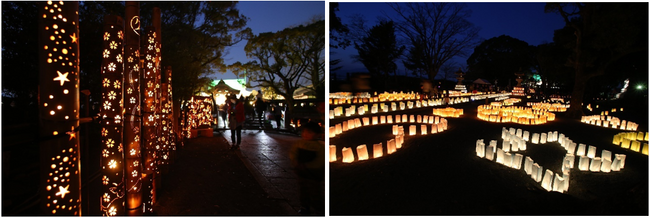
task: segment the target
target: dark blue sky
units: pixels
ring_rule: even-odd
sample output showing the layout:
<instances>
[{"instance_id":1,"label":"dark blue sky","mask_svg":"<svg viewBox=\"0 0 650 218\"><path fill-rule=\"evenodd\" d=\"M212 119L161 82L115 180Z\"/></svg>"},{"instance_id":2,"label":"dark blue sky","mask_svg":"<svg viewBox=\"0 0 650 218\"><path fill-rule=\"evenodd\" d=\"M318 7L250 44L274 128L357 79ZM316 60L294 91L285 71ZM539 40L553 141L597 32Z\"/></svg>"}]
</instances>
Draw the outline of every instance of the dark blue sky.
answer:
<instances>
[{"instance_id":1,"label":"dark blue sky","mask_svg":"<svg viewBox=\"0 0 650 218\"><path fill-rule=\"evenodd\" d=\"M303 24L311 20L313 17L320 16L324 19L325 11L325 5L324 1L297 2L298 1L289 2L269 1L265 2L255 1L240 1L237 6L241 14L250 18L247 24L252 30L254 34L258 34L264 32L278 31L288 27ZM239 61L243 63L250 61L246 56L244 49L247 41L243 41L230 48L230 52L225 58L225 64L231 64ZM215 74L214 76L219 79L235 79L235 75L229 72L225 74Z\"/></svg>"},{"instance_id":2,"label":"dark blue sky","mask_svg":"<svg viewBox=\"0 0 650 218\"><path fill-rule=\"evenodd\" d=\"M547 42L552 42L554 30L562 28L565 24L560 15L552 13L544 13L544 9L545 3L465 3L472 12L471 17L467 19L477 26L481 28L479 35L483 40L502 35L508 35L526 42L531 45L537 45ZM383 16L382 11L386 13L394 13L392 9L384 3L355 3L341 2L337 15L345 25L349 22L348 16L355 14L359 14L364 15L365 19L369 21L368 27L372 27L377 20L377 16ZM341 65L343 68L336 72L343 77L345 72L366 72L365 67L360 62L356 62L349 56L358 54L353 47L349 47L344 50L340 49L330 49L330 59L343 59ZM451 59L465 67L467 57ZM398 73L404 73L403 66ZM399 60L399 64L401 67L401 60Z\"/></svg>"}]
</instances>

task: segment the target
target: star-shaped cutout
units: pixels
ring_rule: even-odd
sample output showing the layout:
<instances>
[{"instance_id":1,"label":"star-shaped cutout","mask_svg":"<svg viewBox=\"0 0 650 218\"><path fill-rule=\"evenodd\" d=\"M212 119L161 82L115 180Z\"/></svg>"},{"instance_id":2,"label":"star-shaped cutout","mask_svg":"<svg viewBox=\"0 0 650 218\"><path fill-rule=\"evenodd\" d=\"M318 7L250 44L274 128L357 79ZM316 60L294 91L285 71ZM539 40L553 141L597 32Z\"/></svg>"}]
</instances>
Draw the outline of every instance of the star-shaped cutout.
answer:
<instances>
[{"instance_id":1,"label":"star-shaped cutout","mask_svg":"<svg viewBox=\"0 0 650 218\"><path fill-rule=\"evenodd\" d=\"M60 85L63 86L64 82L69 81L67 82L71 81L67 79L68 74L67 72L63 74L62 75L60 71L57 71L58 77L55 77L53 81L57 81L58 80L60 81Z\"/></svg>"},{"instance_id":2,"label":"star-shaped cutout","mask_svg":"<svg viewBox=\"0 0 650 218\"><path fill-rule=\"evenodd\" d=\"M70 193L70 191L68 191L69 185L64 188L63 186L59 186L59 192L57 192L55 196L59 196L60 194L61 198L63 198L66 196L64 195Z\"/></svg>"},{"instance_id":3,"label":"star-shaped cutout","mask_svg":"<svg viewBox=\"0 0 650 218\"><path fill-rule=\"evenodd\" d=\"M76 43L78 38L77 39L76 33L73 33L73 35L70 35L71 39L72 39L72 43Z\"/></svg>"},{"instance_id":4,"label":"star-shaped cutout","mask_svg":"<svg viewBox=\"0 0 650 218\"><path fill-rule=\"evenodd\" d=\"M69 140L71 140L76 137L76 132L74 131L74 127L71 127L71 131L65 132L70 136Z\"/></svg>"}]
</instances>

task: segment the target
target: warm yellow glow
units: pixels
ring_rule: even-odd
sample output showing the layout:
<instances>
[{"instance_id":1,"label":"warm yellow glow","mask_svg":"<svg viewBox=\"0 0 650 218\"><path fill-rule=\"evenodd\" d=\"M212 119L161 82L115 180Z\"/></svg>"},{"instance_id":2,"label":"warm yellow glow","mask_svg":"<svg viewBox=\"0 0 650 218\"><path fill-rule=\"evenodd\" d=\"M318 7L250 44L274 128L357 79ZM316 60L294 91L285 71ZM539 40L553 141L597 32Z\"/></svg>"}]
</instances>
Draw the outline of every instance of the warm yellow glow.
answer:
<instances>
[{"instance_id":1,"label":"warm yellow glow","mask_svg":"<svg viewBox=\"0 0 650 218\"><path fill-rule=\"evenodd\" d=\"M117 162L114 160L110 160L108 164L109 168L112 169L116 168Z\"/></svg>"},{"instance_id":2,"label":"warm yellow glow","mask_svg":"<svg viewBox=\"0 0 650 218\"><path fill-rule=\"evenodd\" d=\"M67 79L68 73L69 72L67 72L63 74L62 75L60 71L57 71L58 77L55 77L53 81L58 81L56 80L60 81L60 85L63 86L65 81L69 82L70 80Z\"/></svg>"},{"instance_id":3,"label":"warm yellow glow","mask_svg":"<svg viewBox=\"0 0 650 218\"><path fill-rule=\"evenodd\" d=\"M70 191L68 191L69 185L64 188L63 186L59 186L59 192L56 193L55 196L59 196L60 194L61 198L63 198L66 196L64 195L70 193Z\"/></svg>"},{"instance_id":4,"label":"warm yellow glow","mask_svg":"<svg viewBox=\"0 0 650 218\"><path fill-rule=\"evenodd\" d=\"M50 115L55 115L55 111L51 110L53 111L50 111Z\"/></svg>"}]
</instances>

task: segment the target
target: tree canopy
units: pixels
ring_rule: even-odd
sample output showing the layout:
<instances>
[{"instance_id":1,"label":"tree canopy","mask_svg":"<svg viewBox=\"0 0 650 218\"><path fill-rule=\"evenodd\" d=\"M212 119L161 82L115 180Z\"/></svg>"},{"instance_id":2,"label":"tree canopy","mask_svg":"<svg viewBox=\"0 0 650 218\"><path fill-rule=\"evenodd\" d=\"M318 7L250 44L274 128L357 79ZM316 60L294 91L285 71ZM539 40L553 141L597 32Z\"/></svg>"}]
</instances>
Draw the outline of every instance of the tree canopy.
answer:
<instances>
[{"instance_id":1,"label":"tree canopy","mask_svg":"<svg viewBox=\"0 0 650 218\"><path fill-rule=\"evenodd\" d=\"M405 48L404 46L399 46L396 38L394 25L393 21L381 21L366 32L365 36L361 37L360 42L355 42L354 46L358 53L357 60L364 64L364 65L371 75L379 76L385 79L383 81L388 81L388 76L394 75L397 69L397 65L395 62L402 54Z\"/></svg>"},{"instance_id":2,"label":"tree canopy","mask_svg":"<svg viewBox=\"0 0 650 218\"><path fill-rule=\"evenodd\" d=\"M514 80L514 73L521 70L522 73L531 72L535 65L535 54L536 48L521 40L506 35L502 35L484 41L475 48L471 56L466 60L472 77L487 79L491 81L498 79L499 84L507 84L507 80Z\"/></svg>"}]
</instances>

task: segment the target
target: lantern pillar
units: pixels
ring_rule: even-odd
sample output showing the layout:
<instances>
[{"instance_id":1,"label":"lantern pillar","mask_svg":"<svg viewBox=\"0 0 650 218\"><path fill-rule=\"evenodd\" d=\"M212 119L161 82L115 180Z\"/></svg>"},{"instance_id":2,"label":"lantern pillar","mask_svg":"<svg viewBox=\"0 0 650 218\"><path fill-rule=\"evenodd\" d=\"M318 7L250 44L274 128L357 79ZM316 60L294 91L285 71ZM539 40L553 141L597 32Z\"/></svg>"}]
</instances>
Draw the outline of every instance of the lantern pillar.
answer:
<instances>
[{"instance_id":1,"label":"lantern pillar","mask_svg":"<svg viewBox=\"0 0 650 218\"><path fill-rule=\"evenodd\" d=\"M122 126L123 106L123 91L122 87L124 63L123 58L123 36L124 38L123 25L124 21L121 17L113 15L107 15L104 19L103 43L101 72L102 86L102 99L100 108L101 126L102 126L101 135L102 156L101 157L103 193L101 197L101 211L107 216L123 215L125 213L124 206L124 161L122 137L123 125Z\"/></svg>"},{"instance_id":2,"label":"lantern pillar","mask_svg":"<svg viewBox=\"0 0 650 218\"><path fill-rule=\"evenodd\" d=\"M143 170L142 165L143 161L141 144L142 140L141 129L142 129L141 100L140 82L141 78L140 55L140 33L139 2L125 2L126 13L125 50L124 54L125 58L124 67L125 71L123 80L124 90L124 136L123 138L125 147L124 152L126 172L125 182L126 186L126 202L125 206L127 215L142 215L142 199L143 195L142 188L142 174Z\"/></svg>"},{"instance_id":3,"label":"lantern pillar","mask_svg":"<svg viewBox=\"0 0 650 218\"><path fill-rule=\"evenodd\" d=\"M39 142L41 161L41 175L39 191L41 198L41 208L45 214L75 216L81 216L81 193L80 160L78 129L79 123L79 59L78 2L55 2L49 1L38 4L39 49L38 53L39 69Z\"/></svg>"},{"instance_id":4,"label":"lantern pillar","mask_svg":"<svg viewBox=\"0 0 650 218\"><path fill-rule=\"evenodd\" d=\"M143 194L143 212L148 213L153 212L153 206L155 199L154 177L157 171L157 166L156 159L158 154L156 149L157 143L156 123L155 115L157 108L155 103L156 69L154 66L155 50L155 32L153 27L147 27L144 32L146 40L143 47L144 55L142 70L141 89L143 91L141 107L142 111L142 142L144 150L142 154L144 163L143 169L144 173L142 176L143 184L142 190Z\"/></svg>"}]
</instances>

